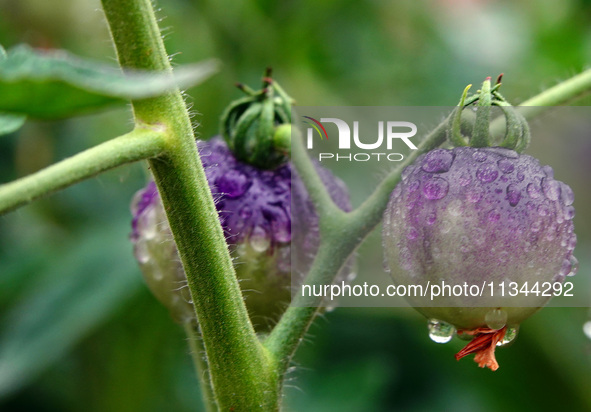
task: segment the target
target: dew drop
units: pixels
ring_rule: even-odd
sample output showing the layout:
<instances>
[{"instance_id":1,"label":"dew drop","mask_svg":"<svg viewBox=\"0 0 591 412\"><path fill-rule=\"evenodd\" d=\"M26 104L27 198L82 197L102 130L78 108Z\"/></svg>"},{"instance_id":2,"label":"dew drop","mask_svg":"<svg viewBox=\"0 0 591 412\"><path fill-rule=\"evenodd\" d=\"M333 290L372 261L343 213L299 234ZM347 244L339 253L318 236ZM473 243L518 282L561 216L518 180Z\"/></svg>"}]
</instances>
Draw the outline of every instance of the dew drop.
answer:
<instances>
[{"instance_id":1,"label":"dew drop","mask_svg":"<svg viewBox=\"0 0 591 412\"><path fill-rule=\"evenodd\" d=\"M576 234L572 233L567 243L567 250L571 251L575 249L577 242L577 238Z\"/></svg>"},{"instance_id":2,"label":"dew drop","mask_svg":"<svg viewBox=\"0 0 591 412\"><path fill-rule=\"evenodd\" d=\"M509 344L514 341L517 336L519 329L518 325L515 327L508 327L506 330L505 335L502 340L498 342L496 346L505 346Z\"/></svg>"},{"instance_id":3,"label":"dew drop","mask_svg":"<svg viewBox=\"0 0 591 412\"><path fill-rule=\"evenodd\" d=\"M522 173L517 173L517 179L520 183L521 182L525 179L525 175Z\"/></svg>"},{"instance_id":4,"label":"dew drop","mask_svg":"<svg viewBox=\"0 0 591 412\"><path fill-rule=\"evenodd\" d=\"M411 175L413 171L414 173L415 167L411 165L404 169L401 175L401 177L403 180L407 180L410 175Z\"/></svg>"},{"instance_id":5,"label":"dew drop","mask_svg":"<svg viewBox=\"0 0 591 412\"><path fill-rule=\"evenodd\" d=\"M497 211L493 209L488 214L488 220L493 223L498 222L500 219L500 213Z\"/></svg>"},{"instance_id":6,"label":"dew drop","mask_svg":"<svg viewBox=\"0 0 591 412\"><path fill-rule=\"evenodd\" d=\"M508 317L507 312L499 308L488 311L485 315L485 322L490 329L498 330L502 328L506 325L507 319Z\"/></svg>"},{"instance_id":7,"label":"dew drop","mask_svg":"<svg viewBox=\"0 0 591 412\"><path fill-rule=\"evenodd\" d=\"M452 338L455 333L455 329L453 325L439 320L434 319L430 319L428 323L428 328L429 336L431 340L437 343L443 344L449 342Z\"/></svg>"},{"instance_id":8,"label":"dew drop","mask_svg":"<svg viewBox=\"0 0 591 412\"><path fill-rule=\"evenodd\" d=\"M255 251L260 253L266 251L270 245L270 241L264 228L257 226L253 230L250 236L250 245Z\"/></svg>"},{"instance_id":9,"label":"dew drop","mask_svg":"<svg viewBox=\"0 0 591 412\"><path fill-rule=\"evenodd\" d=\"M507 187L506 191L507 199L509 202L510 206L515 207L519 202L521 198L521 193L519 187L516 186L518 185L511 184Z\"/></svg>"},{"instance_id":10,"label":"dew drop","mask_svg":"<svg viewBox=\"0 0 591 412\"><path fill-rule=\"evenodd\" d=\"M542 224L541 221L537 220L531 224L530 229L533 232L539 232L541 229Z\"/></svg>"},{"instance_id":11,"label":"dew drop","mask_svg":"<svg viewBox=\"0 0 591 412\"><path fill-rule=\"evenodd\" d=\"M538 206L537 211L540 216L546 216L548 215L550 211L547 205L543 204L542 204Z\"/></svg>"},{"instance_id":12,"label":"dew drop","mask_svg":"<svg viewBox=\"0 0 591 412\"><path fill-rule=\"evenodd\" d=\"M155 238L157 233L157 212L155 207L149 207L138 217L137 230L146 240L150 240Z\"/></svg>"},{"instance_id":13,"label":"dew drop","mask_svg":"<svg viewBox=\"0 0 591 412\"><path fill-rule=\"evenodd\" d=\"M539 186L535 183L529 183L526 190L530 198L535 199L539 198L541 194L541 190Z\"/></svg>"},{"instance_id":14,"label":"dew drop","mask_svg":"<svg viewBox=\"0 0 591 412\"><path fill-rule=\"evenodd\" d=\"M546 165L542 167L542 169L548 178L552 179L554 178L554 174L553 169L548 165Z\"/></svg>"},{"instance_id":15,"label":"dew drop","mask_svg":"<svg viewBox=\"0 0 591 412\"><path fill-rule=\"evenodd\" d=\"M555 201L559 199L561 191L561 188L559 182L548 178L543 178L541 184L544 195L550 200Z\"/></svg>"},{"instance_id":16,"label":"dew drop","mask_svg":"<svg viewBox=\"0 0 591 412\"><path fill-rule=\"evenodd\" d=\"M479 186L475 186L468 189L467 188L466 194L466 198L469 202L476 203L480 201L483 196L484 192L484 190Z\"/></svg>"},{"instance_id":17,"label":"dew drop","mask_svg":"<svg viewBox=\"0 0 591 412\"><path fill-rule=\"evenodd\" d=\"M449 189L449 185L447 181L443 178L435 177L425 182L423 186L423 193L426 198L432 200L436 200L441 199L447 195Z\"/></svg>"},{"instance_id":18,"label":"dew drop","mask_svg":"<svg viewBox=\"0 0 591 412\"><path fill-rule=\"evenodd\" d=\"M575 256L571 256L570 260L571 268L570 272L566 275L569 276L575 276L579 268L579 263Z\"/></svg>"},{"instance_id":19,"label":"dew drop","mask_svg":"<svg viewBox=\"0 0 591 412\"><path fill-rule=\"evenodd\" d=\"M424 158L422 164L422 170L429 173L442 173L447 172L450 168L452 164L453 160L453 155L451 151L443 149L436 149L429 152Z\"/></svg>"},{"instance_id":20,"label":"dew drop","mask_svg":"<svg viewBox=\"0 0 591 412\"><path fill-rule=\"evenodd\" d=\"M408 192L411 193L415 192L419 188L420 184L421 183L417 180L413 180L408 186Z\"/></svg>"},{"instance_id":21,"label":"dew drop","mask_svg":"<svg viewBox=\"0 0 591 412\"><path fill-rule=\"evenodd\" d=\"M498 166L502 173L507 174L511 174L514 170L514 165L512 161L505 159L500 159L497 163Z\"/></svg>"},{"instance_id":22,"label":"dew drop","mask_svg":"<svg viewBox=\"0 0 591 412\"><path fill-rule=\"evenodd\" d=\"M564 218L567 220L571 220L573 219L575 215L575 211L574 207L569 205L564 208Z\"/></svg>"},{"instance_id":23,"label":"dew drop","mask_svg":"<svg viewBox=\"0 0 591 412\"><path fill-rule=\"evenodd\" d=\"M558 274L561 280L565 277L571 272L572 266L571 260L567 259L564 259L562 263L560 270Z\"/></svg>"},{"instance_id":24,"label":"dew drop","mask_svg":"<svg viewBox=\"0 0 591 412\"><path fill-rule=\"evenodd\" d=\"M400 184L398 184L394 189L391 195L392 198L398 198L400 195L402 191L402 185Z\"/></svg>"},{"instance_id":25,"label":"dew drop","mask_svg":"<svg viewBox=\"0 0 591 412\"><path fill-rule=\"evenodd\" d=\"M134 249L134 253L136 258L140 264L146 264L150 259L150 254L149 252L147 243L145 239L141 238L140 238L135 245Z\"/></svg>"},{"instance_id":26,"label":"dew drop","mask_svg":"<svg viewBox=\"0 0 591 412\"><path fill-rule=\"evenodd\" d=\"M481 151L477 151L473 153L472 157L475 161L479 162L483 162L487 159L487 155L483 152Z\"/></svg>"},{"instance_id":27,"label":"dew drop","mask_svg":"<svg viewBox=\"0 0 591 412\"><path fill-rule=\"evenodd\" d=\"M496 180L498 176L498 172L493 164L489 163L478 168L476 172L476 176L481 182L486 183L490 183Z\"/></svg>"},{"instance_id":28,"label":"dew drop","mask_svg":"<svg viewBox=\"0 0 591 412\"><path fill-rule=\"evenodd\" d=\"M461 174L461 175L458 179L458 183L462 186L464 187L471 183L472 179L472 178L469 173L465 172Z\"/></svg>"},{"instance_id":29,"label":"dew drop","mask_svg":"<svg viewBox=\"0 0 591 412\"><path fill-rule=\"evenodd\" d=\"M563 183L561 185L562 190L561 191L563 204L566 206L569 206L573 204L574 200L574 194L571 188L567 185Z\"/></svg>"}]
</instances>

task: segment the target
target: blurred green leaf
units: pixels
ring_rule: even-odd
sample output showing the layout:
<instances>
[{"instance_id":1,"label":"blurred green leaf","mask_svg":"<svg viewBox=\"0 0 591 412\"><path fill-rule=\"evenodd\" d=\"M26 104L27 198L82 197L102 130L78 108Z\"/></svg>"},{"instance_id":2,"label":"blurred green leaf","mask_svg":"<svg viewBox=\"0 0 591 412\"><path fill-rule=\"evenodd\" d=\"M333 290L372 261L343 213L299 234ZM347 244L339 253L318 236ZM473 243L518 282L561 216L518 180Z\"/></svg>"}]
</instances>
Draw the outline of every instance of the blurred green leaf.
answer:
<instances>
[{"instance_id":1,"label":"blurred green leaf","mask_svg":"<svg viewBox=\"0 0 591 412\"><path fill-rule=\"evenodd\" d=\"M0 136L11 133L21 128L24 123L27 117L23 115L14 114L0 113Z\"/></svg>"},{"instance_id":2,"label":"blurred green leaf","mask_svg":"<svg viewBox=\"0 0 591 412\"><path fill-rule=\"evenodd\" d=\"M0 397L4 397L21 388L54 362L58 360L79 341L119 309L122 304L132 298L142 283L131 255L129 243L126 236L113 236L113 232L126 225L108 225L106 229L94 229L94 236L85 238L82 242L72 247L67 257L57 265L53 265L46 275L33 282L20 300L6 315L3 320L6 326L0 339Z\"/></svg>"},{"instance_id":3,"label":"blurred green leaf","mask_svg":"<svg viewBox=\"0 0 591 412\"><path fill-rule=\"evenodd\" d=\"M103 108L110 105L126 103L130 99L140 99L158 95L176 87L185 88L198 84L215 72L217 65L216 61L210 60L177 68L172 76L167 72L131 71L123 72L118 68L93 61L82 59L60 50L45 51L35 50L24 44L10 50L0 61L0 110L25 114L39 118L59 118Z\"/></svg>"}]
</instances>

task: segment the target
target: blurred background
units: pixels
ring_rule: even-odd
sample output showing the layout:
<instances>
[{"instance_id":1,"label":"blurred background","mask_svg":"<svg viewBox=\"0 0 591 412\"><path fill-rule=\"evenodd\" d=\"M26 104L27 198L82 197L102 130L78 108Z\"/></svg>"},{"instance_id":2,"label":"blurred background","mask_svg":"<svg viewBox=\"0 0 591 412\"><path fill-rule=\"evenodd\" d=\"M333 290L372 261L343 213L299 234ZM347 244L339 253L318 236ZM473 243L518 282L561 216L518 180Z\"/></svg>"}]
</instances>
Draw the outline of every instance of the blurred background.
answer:
<instances>
[{"instance_id":1,"label":"blurred background","mask_svg":"<svg viewBox=\"0 0 591 412\"><path fill-rule=\"evenodd\" d=\"M177 65L216 56L224 64L219 74L188 93L200 137L217 134L219 115L227 103L241 94L232 86L237 80L257 87L265 66L273 66L275 76L300 105L400 105L447 106L456 104L465 85L504 72L503 93L514 104L588 67L591 60L591 0L538 0L510 1L444 0L304 1L158 0L167 47ZM0 217L0 411L201 411L200 395L182 328L172 322L166 310L149 294L135 262L129 241L131 196L146 182L147 173L140 163L113 171ZM426 320L411 310L396 308L340 308L318 319L296 357L297 368L289 376L285 402L287 411L436 411L591 410L591 336L586 337L582 326L591 319L589 308L546 308L524 323L515 344L496 353L501 367L496 373L481 369L469 358L457 363L453 356L463 345L458 339L446 345L435 344L427 337ZM88 58L115 64L114 55L99 0L0 0L0 42L6 49L23 42L39 48L63 48ZM103 113L52 122L29 121L18 133L0 139L0 183L13 180L131 129L129 107L120 107ZM591 277L591 219L589 186L591 142L588 129L533 143L528 152L554 167L556 177L572 186L576 194L579 277ZM590 98L576 104L591 104Z\"/></svg>"}]
</instances>

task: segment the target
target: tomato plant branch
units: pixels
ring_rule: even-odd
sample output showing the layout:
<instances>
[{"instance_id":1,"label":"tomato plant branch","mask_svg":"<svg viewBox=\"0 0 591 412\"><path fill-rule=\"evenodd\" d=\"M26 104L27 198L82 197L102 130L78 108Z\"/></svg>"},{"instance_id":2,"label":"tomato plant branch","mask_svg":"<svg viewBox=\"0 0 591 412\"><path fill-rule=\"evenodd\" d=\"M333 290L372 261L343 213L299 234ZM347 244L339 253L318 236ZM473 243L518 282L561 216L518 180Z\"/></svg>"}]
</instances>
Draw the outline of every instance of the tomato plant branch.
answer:
<instances>
[{"instance_id":1,"label":"tomato plant branch","mask_svg":"<svg viewBox=\"0 0 591 412\"><path fill-rule=\"evenodd\" d=\"M165 131L166 136L164 153L157 159L150 160L150 164L185 271L206 351L215 397L220 410L278 410L279 387L275 364L256 336L245 306L206 177L196 149L195 139L186 106L180 91L176 90L162 96L132 102L136 124L160 125ZM116 48L120 64L124 67L172 72L150 0L101 0Z\"/></svg>"},{"instance_id":2,"label":"tomato plant branch","mask_svg":"<svg viewBox=\"0 0 591 412\"><path fill-rule=\"evenodd\" d=\"M118 166L143 159L157 157L164 149L164 139L162 133L146 128L136 128L134 131L100 144L30 175L0 186L0 214L8 212L26 204L40 197L64 188Z\"/></svg>"}]
</instances>

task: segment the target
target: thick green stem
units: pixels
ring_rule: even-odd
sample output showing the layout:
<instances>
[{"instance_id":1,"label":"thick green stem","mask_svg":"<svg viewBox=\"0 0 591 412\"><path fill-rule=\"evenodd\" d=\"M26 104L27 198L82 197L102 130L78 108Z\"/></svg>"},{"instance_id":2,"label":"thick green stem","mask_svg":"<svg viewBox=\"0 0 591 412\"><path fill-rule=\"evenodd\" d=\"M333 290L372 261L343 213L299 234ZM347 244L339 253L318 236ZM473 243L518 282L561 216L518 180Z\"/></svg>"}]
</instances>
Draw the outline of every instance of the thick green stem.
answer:
<instances>
[{"instance_id":1,"label":"thick green stem","mask_svg":"<svg viewBox=\"0 0 591 412\"><path fill-rule=\"evenodd\" d=\"M259 341L249 319L205 174L197 153L192 127L181 93L177 90L163 96L132 102L136 124L159 125L164 128L167 137L165 151L160 158L149 161L185 271L203 338L216 400L221 411L276 410L279 402L279 381L274 363ZM121 66L126 67L167 71L171 70L150 0L102 0Z\"/></svg>"},{"instance_id":2,"label":"thick green stem","mask_svg":"<svg viewBox=\"0 0 591 412\"><path fill-rule=\"evenodd\" d=\"M135 130L125 135L113 139L68 158L30 175L9 183L0 186L0 214L8 212L26 204L40 197L64 188L118 166L140 160L155 157L162 153L164 146L163 134L156 130L145 128L136 128Z\"/></svg>"},{"instance_id":3,"label":"thick green stem","mask_svg":"<svg viewBox=\"0 0 591 412\"><path fill-rule=\"evenodd\" d=\"M201 393L206 412L218 412L219 410L215 401L208 364L206 356L205 347L198 326L192 322L188 322L184 325L190 350L198 380L200 384Z\"/></svg>"}]
</instances>

